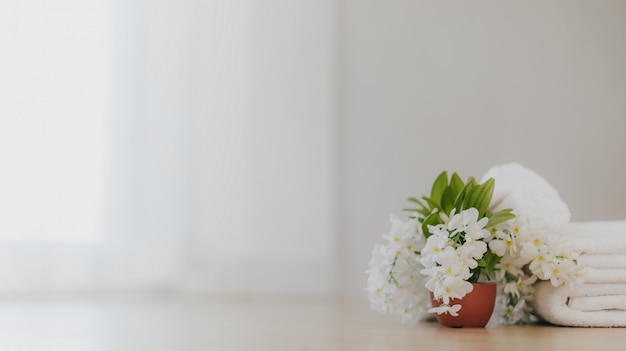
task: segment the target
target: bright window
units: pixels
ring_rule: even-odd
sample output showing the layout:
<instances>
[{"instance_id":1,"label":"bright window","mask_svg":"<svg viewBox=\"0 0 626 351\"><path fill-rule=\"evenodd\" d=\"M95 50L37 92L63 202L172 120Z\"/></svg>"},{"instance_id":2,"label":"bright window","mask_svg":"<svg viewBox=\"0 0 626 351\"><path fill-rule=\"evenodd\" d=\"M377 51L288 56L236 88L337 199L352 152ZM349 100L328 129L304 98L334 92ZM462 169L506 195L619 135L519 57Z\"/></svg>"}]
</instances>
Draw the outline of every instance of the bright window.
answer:
<instances>
[{"instance_id":1,"label":"bright window","mask_svg":"<svg viewBox=\"0 0 626 351\"><path fill-rule=\"evenodd\" d=\"M107 146L106 119L110 93L110 64L109 51L111 26L107 1L62 0L58 1L15 0L0 2L0 240L23 242L96 243L103 237L104 203L106 182Z\"/></svg>"}]
</instances>

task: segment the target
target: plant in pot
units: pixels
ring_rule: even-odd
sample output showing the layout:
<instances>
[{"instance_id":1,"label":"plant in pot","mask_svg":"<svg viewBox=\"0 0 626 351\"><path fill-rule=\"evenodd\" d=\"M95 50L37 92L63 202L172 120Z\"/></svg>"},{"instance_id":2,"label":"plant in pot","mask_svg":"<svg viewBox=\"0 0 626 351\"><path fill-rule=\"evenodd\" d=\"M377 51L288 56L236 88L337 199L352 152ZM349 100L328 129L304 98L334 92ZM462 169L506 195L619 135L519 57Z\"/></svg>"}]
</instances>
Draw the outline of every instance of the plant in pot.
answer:
<instances>
[{"instance_id":1,"label":"plant in pot","mask_svg":"<svg viewBox=\"0 0 626 351\"><path fill-rule=\"evenodd\" d=\"M432 307L429 312L435 313L441 325L456 327L481 327L487 324L495 306L496 284L493 280L493 271L502 256L490 248L491 233L488 229L515 217L511 209L504 209L492 214L488 209L493 193L495 180L491 178L479 185L471 176L465 183L456 172L448 179L447 172L442 172L436 179L432 187L430 197L424 196L420 199L408 198L418 207L404 210L413 212L421 225L421 232L426 239L425 246L419 253L422 267L421 273L427 277L425 285L430 292Z\"/></svg>"},{"instance_id":2,"label":"plant in pot","mask_svg":"<svg viewBox=\"0 0 626 351\"><path fill-rule=\"evenodd\" d=\"M472 177L464 181L456 172L449 178L445 170L437 177L432 186L430 196L412 197L407 199L416 206L403 210L410 212L409 220L405 222L393 216L391 232L383 237L387 240L387 245L375 245L370 263L368 287L372 309L401 315L405 322L421 320L428 313L434 313L441 324L448 326L485 326L493 310L496 294L496 285L492 280L493 272L501 257L488 246L493 234L488 229L515 217L511 209L503 209L493 214L488 209L494 189L494 180L490 179L480 184Z\"/></svg>"},{"instance_id":3,"label":"plant in pot","mask_svg":"<svg viewBox=\"0 0 626 351\"><path fill-rule=\"evenodd\" d=\"M531 323L535 320L530 302L533 298L535 280L549 280L554 287L568 283L571 289L580 283L584 272L576 263L577 254L551 238L551 234L568 221L569 212L548 183L535 173L517 164L507 164L490 168L481 184L471 177L464 181L455 172L449 179L446 171L442 172L432 185L430 196L407 199L416 206L404 210L411 213L407 221L391 216L391 231L382 237L387 241L384 245L375 245L369 265L367 290L372 309L402 316L403 321L408 323L420 321L433 313L443 326L485 326L494 308L493 298L497 296L500 321L509 324ZM495 190L496 179L501 188Z\"/></svg>"}]
</instances>

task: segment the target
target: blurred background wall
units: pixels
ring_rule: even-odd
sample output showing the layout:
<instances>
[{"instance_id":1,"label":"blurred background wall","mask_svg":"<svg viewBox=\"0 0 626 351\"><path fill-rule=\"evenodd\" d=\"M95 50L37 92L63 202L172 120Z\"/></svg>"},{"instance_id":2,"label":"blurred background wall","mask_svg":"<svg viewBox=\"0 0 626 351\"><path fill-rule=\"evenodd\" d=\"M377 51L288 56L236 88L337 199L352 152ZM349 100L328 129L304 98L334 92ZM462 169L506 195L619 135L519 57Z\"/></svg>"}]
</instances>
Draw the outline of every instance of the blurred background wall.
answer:
<instances>
[{"instance_id":1,"label":"blurred background wall","mask_svg":"<svg viewBox=\"0 0 626 351\"><path fill-rule=\"evenodd\" d=\"M619 1L385 1L189 0L11 1L2 1L0 82L0 291L5 294L138 292L184 294L338 294L362 298L371 248L388 229L388 215L401 213L406 198L427 192L435 176L444 169L478 177L494 164L517 161L538 172L556 187L576 221L626 218L623 154L626 107L626 3Z\"/></svg>"}]
</instances>

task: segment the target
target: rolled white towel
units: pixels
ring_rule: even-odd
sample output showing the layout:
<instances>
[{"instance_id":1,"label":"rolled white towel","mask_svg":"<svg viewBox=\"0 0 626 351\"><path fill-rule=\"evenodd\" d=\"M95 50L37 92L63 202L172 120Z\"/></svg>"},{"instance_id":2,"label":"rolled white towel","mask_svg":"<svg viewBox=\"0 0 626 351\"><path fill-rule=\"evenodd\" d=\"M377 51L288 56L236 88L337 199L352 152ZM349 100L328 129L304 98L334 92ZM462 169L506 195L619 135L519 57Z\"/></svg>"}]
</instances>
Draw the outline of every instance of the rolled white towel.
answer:
<instances>
[{"instance_id":1,"label":"rolled white towel","mask_svg":"<svg viewBox=\"0 0 626 351\"><path fill-rule=\"evenodd\" d=\"M604 296L594 296L572 297L569 298L568 305L571 309L590 312L608 310L617 310L626 311L626 295L606 295Z\"/></svg>"},{"instance_id":2,"label":"rolled white towel","mask_svg":"<svg viewBox=\"0 0 626 351\"><path fill-rule=\"evenodd\" d=\"M568 207L560 198L556 189L542 177L533 171L517 163L509 163L491 167L482 177L482 182L494 177L495 185L490 210L494 212L506 208L512 208L517 217L527 220L524 228L530 232L558 233L569 222L571 214Z\"/></svg>"},{"instance_id":3,"label":"rolled white towel","mask_svg":"<svg viewBox=\"0 0 626 351\"><path fill-rule=\"evenodd\" d=\"M555 288L548 282L539 282L536 287L533 304L534 310L538 317L550 323L563 326L582 327L626 327L626 311L610 309L593 311L582 311L573 308L567 304L571 298L570 291L567 286L562 286Z\"/></svg>"}]
</instances>

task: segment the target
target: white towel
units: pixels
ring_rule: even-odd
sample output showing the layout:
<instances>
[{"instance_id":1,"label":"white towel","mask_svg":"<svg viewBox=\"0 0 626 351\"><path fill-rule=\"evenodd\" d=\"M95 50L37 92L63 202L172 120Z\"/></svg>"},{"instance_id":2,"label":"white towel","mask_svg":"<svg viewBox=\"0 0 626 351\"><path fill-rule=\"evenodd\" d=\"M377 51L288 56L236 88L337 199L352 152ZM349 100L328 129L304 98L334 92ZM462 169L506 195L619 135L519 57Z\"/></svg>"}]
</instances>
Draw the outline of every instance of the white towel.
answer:
<instances>
[{"instance_id":1,"label":"white towel","mask_svg":"<svg viewBox=\"0 0 626 351\"><path fill-rule=\"evenodd\" d=\"M596 222L587 222L569 223L558 236L564 247L577 252L583 255L590 254L611 255L626 255L626 221L598 221Z\"/></svg>"},{"instance_id":2,"label":"white towel","mask_svg":"<svg viewBox=\"0 0 626 351\"><path fill-rule=\"evenodd\" d=\"M586 268L584 279L585 283L626 283L626 269L622 268L603 268L599 269L595 268L583 267Z\"/></svg>"},{"instance_id":3,"label":"white towel","mask_svg":"<svg viewBox=\"0 0 626 351\"><path fill-rule=\"evenodd\" d=\"M626 295L607 295L603 296L597 296L569 297L568 305L571 309L576 310L589 312L607 310L617 310L626 311Z\"/></svg>"},{"instance_id":4,"label":"white towel","mask_svg":"<svg viewBox=\"0 0 626 351\"><path fill-rule=\"evenodd\" d=\"M490 178L495 178L495 185L492 199L489 209L493 212L506 208L512 208L518 219L526 220L525 229L530 232L543 232L552 233L560 231L570 220L570 212L568 207L560 198L556 189L541 176L530 169L516 163L509 163L491 167L482 177L482 183Z\"/></svg>"},{"instance_id":5,"label":"white towel","mask_svg":"<svg viewBox=\"0 0 626 351\"><path fill-rule=\"evenodd\" d=\"M601 296L620 295L626 295L626 283L592 283L586 282L580 287L576 288L569 293L570 297Z\"/></svg>"},{"instance_id":6,"label":"white towel","mask_svg":"<svg viewBox=\"0 0 626 351\"><path fill-rule=\"evenodd\" d=\"M561 286L557 288L552 287L549 282L541 282L536 284L535 297L532 303L536 314L544 320L553 324L565 326L580 327L626 327L626 311L615 309L605 309L586 311L579 310L574 308L568 304L571 299L569 287L565 286ZM583 305L584 301L578 303Z\"/></svg>"},{"instance_id":7,"label":"white towel","mask_svg":"<svg viewBox=\"0 0 626 351\"><path fill-rule=\"evenodd\" d=\"M626 269L626 254L584 254L579 256L577 260L578 264L584 267L593 268L604 268L615 269L617 268Z\"/></svg>"},{"instance_id":8,"label":"white towel","mask_svg":"<svg viewBox=\"0 0 626 351\"><path fill-rule=\"evenodd\" d=\"M568 228L576 231L591 232L597 232L600 230L607 233L617 235L624 235L626 228L626 220L612 220L610 221L597 221L575 222L571 222L568 224Z\"/></svg>"}]
</instances>

